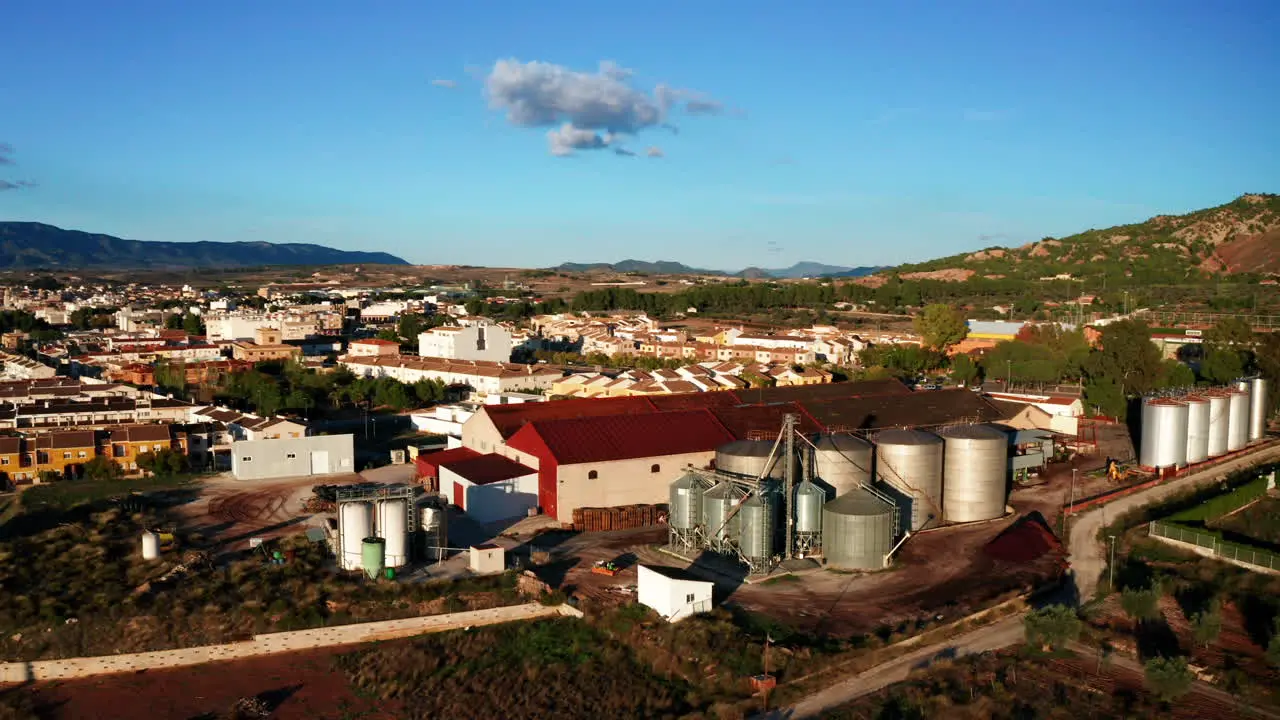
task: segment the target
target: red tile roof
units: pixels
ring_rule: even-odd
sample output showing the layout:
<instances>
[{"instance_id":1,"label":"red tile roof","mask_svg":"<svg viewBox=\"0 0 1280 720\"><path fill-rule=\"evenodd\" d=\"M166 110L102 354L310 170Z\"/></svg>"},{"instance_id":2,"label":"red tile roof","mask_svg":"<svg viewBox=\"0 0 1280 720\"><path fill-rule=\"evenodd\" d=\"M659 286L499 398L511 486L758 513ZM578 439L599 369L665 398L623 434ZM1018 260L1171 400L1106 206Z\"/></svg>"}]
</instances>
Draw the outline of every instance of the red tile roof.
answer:
<instances>
[{"instance_id":1,"label":"red tile roof","mask_svg":"<svg viewBox=\"0 0 1280 720\"><path fill-rule=\"evenodd\" d=\"M491 453L468 458L446 462L443 467L476 485L483 485L535 474L536 470L529 468L520 463L495 453Z\"/></svg>"},{"instance_id":2,"label":"red tile roof","mask_svg":"<svg viewBox=\"0 0 1280 720\"><path fill-rule=\"evenodd\" d=\"M753 431L771 432L776 435L781 429L783 414L794 413L800 415L800 430L806 434L814 434L823 431L824 427L810 416L799 403L789 402L766 405L755 405L715 408L710 410L725 428L738 439L747 439L749 433Z\"/></svg>"},{"instance_id":3,"label":"red tile roof","mask_svg":"<svg viewBox=\"0 0 1280 720\"><path fill-rule=\"evenodd\" d=\"M526 424L535 421L608 416L622 414L648 413L653 412L654 406L648 399L640 397L619 397L558 400L540 403L527 403L485 406L481 411L487 415L504 439L510 438Z\"/></svg>"},{"instance_id":4,"label":"red tile roof","mask_svg":"<svg viewBox=\"0 0 1280 720\"><path fill-rule=\"evenodd\" d=\"M479 457L480 453L465 447L460 447L417 456L415 462L420 477L438 477L439 467L453 463Z\"/></svg>"},{"instance_id":5,"label":"red tile roof","mask_svg":"<svg viewBox=\"0 0 1280 720\"><path fill-rule=\"evenodd\" d=\"M510 438L508 446L538 456L544 449L561 465L611 461L709 451L736 438L707 410L685 410L642 414L618 414L602 417L589 417L533 421Z\"/></svg>"}]
</instances>

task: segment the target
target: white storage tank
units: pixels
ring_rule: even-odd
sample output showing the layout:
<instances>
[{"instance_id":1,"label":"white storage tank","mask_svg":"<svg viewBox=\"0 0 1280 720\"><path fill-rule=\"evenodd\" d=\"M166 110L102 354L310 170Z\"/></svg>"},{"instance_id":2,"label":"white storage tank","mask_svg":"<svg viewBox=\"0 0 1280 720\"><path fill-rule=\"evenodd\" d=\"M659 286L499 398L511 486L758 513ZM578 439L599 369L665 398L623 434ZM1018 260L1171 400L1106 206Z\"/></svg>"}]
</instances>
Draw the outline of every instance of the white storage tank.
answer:
<instances>
[{"instance_id":1,"label":"white storage tank","mask_svg":"<svg viewBox=\"0 0 1280 720\"><path fill-rule=\"evenodd\" d=\"M1228 393L1220 388L1205 393L1209 401L1209 435L1207 451L1210 458L1215 458L1225 454L1227 450L1229 430L1229 409L1230 401Z\"/></svg>"},{"instance_id":2,"label":"white storage tank","mask_svg":"<svg viewBox=\"0 0 1280 720\"><path fill-rule=\"evenodd\" d=\"M160 539L157 533L149 531L144 531L141 536L141 549L143 559L150 560L157 559L160 554Z\"/></svg>"},{"instance_id":3,"label":"white storage tank","mask_svg":"<svg viewBox=\"0 0 1280 720\"><path fill-rule=\"evenodd\" d=\"M1248 444L1250 420L1250 391L1235 388L1229 391L1228 431L1227 444L1227 451L1232 452L1242 449Z\"/></svg>"},{"instance_id":4,"label":"white storage tank","mask_svg":"<svg viewBox=\"0 0 1280 720\"><path fill-rule=\"evenodd\" d=\"M1268 391L1268 381L1261 377L1255 377L1250 380L1250 410L1249 441L1256 441L1261 439L1266 435L1266 430L1269 406Z\"/></svg>"},{"instance_id":5,"label":"white storage tank","mask_svg":"<svg viewBox=\"0 0 1280 720\"><path fill-rule=\"evenodd\" d=\"M880 481L891 486L904 498L906 507L899 508L903 515L902 527L918 530L930 524L941 523L943 514L943 474L944 440L935 434L919 430L903 429L892 429L880 432L875 436L876 474Z\"/></svg>"},{"instance_id":6,"label":"white storage tank","mask_svg":"<svg viewBox=\"0 0 1280 720\"><path fill-rule=\"evenodd\" d=\"M1187 464L1188 415L1189 409L1186 403L1172 398L1156 397L1143 400L1141 420L1141 442L1139 450L1139 461L1142 466L1153 468L1182 467Z\"/></svg>"},{"instance_id":7,"label":"white storage tank","mask_svg":"<svg viewBox=\"0 0 1280 720\"><path fill-rule=\"evenodd\" d=\"M1209 456L1210 413L1210 399L1204 395L1192 394L1182 398L1188 407L1187 454L1186 460L1187 464L1193 464L1205 461Z\"/></svg>"},{"instance_id":8,"label":"white storage tank","mask_svg":"<svg viewBox=\"0 0 1280 720\"><path fill-rule=\"evenodd\" d=\"M946 428L938 433L945 441L943 484L943 514L947 522L968 522L992 519L1003 516L1006 508L1009 460L1009 437L1005 432L989 425L977 424Z\"/></svg>"},{"instance_id":9,"label":"white storage tank","mask_svg":"<svg viewBox=\"0 0 1280 720\"><path fill-rule=\"evenodd\" d=\"M436 505L424 505L420 510L420 527L423 537L423 548L426 554L422 557L435 560L443 557L448 546L447 521L447 514L444 508Z\"/></svg>"},{"instance_id":10,"label":"white storage tank","mask_svg":"<svg viewBox=\"0 0 1280 720\"><path fill-rule=\"evenodd\" d=\"M826 485L833 489L836 496L871 483L874 457L874 450L872 445L863 439L847 434L821 436L816 442L814 452L814 474Z\"/></svg>"},{"instance_id":11,"label":"white storage tank","mask_svg":"<svg viewBox=\"0 0 1280 720\"><path fill-rule=\"evenodd\" d=\"M363 540L373 534L373 507L371 503L361 501L342 503L339 507L339 534L341 545L339 562L343 569L356 570L362 567Z\"/></svg>"},{"instance_id":12,"label":"white storage tank","mask_svg":"<svg viewBox=\"0 0 1280 720\"><path fill-rule=\"evenodd\" d=\"M398 568L408 563L409 542L408 511L408 501L402 498L378 501L377 536L385 540L385 549L384 566L390 568Z\"/></svg>"}]
</instances>

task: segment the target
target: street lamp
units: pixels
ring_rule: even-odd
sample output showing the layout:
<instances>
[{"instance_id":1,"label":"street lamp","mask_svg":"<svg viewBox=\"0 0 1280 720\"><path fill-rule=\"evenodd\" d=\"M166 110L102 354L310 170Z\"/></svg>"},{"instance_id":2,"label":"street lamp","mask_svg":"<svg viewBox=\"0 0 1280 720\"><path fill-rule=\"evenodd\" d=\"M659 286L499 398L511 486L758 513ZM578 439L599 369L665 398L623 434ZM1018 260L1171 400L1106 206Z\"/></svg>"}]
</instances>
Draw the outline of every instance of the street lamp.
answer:
<instances>
[{"instance_id":1,"label":"street lamp","mask_svg":"<svg viewBox=\"0 0 1280 720\"><path fill-rule=\"evenodd\" d=\"M1011 383L1011 359L1007 359L1006 362L1007 366L1006 385L1006 390L1009 390Z\"/></svg>"},{"instance_id":2,"label":"street lamp","mask_svg":"<svg viewBox=\"0 0 1280 720\"><path fill-rule=\"evenodd\" d=\"M1109 535L1110 545L1109 579L1109 587L1111 592L1115 592L1114 584L1115 562L1115 544L1116 536L1113 534Z\"/></svg>"}]
</instances>

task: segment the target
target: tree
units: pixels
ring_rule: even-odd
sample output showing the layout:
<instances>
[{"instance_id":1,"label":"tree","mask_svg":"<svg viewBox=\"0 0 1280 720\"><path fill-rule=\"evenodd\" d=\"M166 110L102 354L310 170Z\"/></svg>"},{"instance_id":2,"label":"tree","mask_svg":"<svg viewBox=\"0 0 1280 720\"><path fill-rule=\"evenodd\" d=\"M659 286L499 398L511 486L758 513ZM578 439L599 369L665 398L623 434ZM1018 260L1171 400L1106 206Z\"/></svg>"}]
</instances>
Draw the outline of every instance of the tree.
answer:
<instances>
[{"instance_id":1,"label":"tree","mask_svg":"<svg viewBox=\"0 0 1280 720\"><path fill-rule=\"evenodd\" d=\"M187 457L180 452L171 448L162 448L159 450L140 453L137 458L138 467L159 477L169 477L186 471L188 467Z\"/></svg>"},{"instance_id":2,"label":"tree","mask_svg":"<svg viewBox=\"0 0 1280 720\"><path fill-rule=\"evenodd\" d=\"M205 335L205 327L201 317L193 313L188 313L183 317L181 326L184 331L190 335Z\"/></svg>"},{"instance_id":3,"label":"tree","mask_svg":"<svg viewBox=\"0 0 1280 720\"><path fill-rule=\"evenodd\" d=\"M1159 607L1159 601L1163 594L1162 588L1158 582L1153 581L1152 585L1146 589L1127 588L1121 592L1121 606L1132 618L1138 621L1149 621L1158 619L1161 615Z\"/></svg>"},{"instance_id":4,"label":"tree","mask_svg":"<svg viewBox=\"0 0 1280 720\"><path fill-rule=\"evenodd\" d=\"M1204 647L1208 647L1219 636L1222 626L1222 613L1220 600L1215 599L1209 605L1201 611L1192 615L1190 619L1195 640L1199 644Z\"/></svg>"},{"instance_id":5,"label":"tree","mask_svg":"<svg viewBox=\"0 0 1280 720\"><path fill-rule=\"evenodd\" d=\"M1241 376L1244 372L1244 365L1240 353L1232 347L1209 347L1200 366L1200 373L1203 378L1215 384L1225 384Z\"/></svg>"},{"instance_id":6,"label":"tree","mask_svg":"<svg viewBox=\"0 0 1280 720\"><path fill-rule=\"evenodd\" d=\"M950 376L953 381L962 385L969 385L979 380L980 371L978 366L969 355L963 354L958 354L952 359Z\"/></svg>"},{"instance_id":7,"label":"tree","mask_svg":"<svg viewBox=\"0 0 1280 720\"><path fill-rule=\"evenodd\" d=\"M1061 649L1078 638L1082 628L1082 624L1075 610L1065 605L1055 605L1047 606L1027 615L1024 620L1027 642L1034 647L1047 647L1052 650Z\"/></svg>"},{"instance_id":8,"label":"tree","mask_svg":"<svg viewBox=\"0 0 1280 720\"><path fill-rule=\"evenodd\" d=\"M924 347L935 350L942 351L964 340L968 333L968 328L964 316L958 311L950 306L942 304L932 304L925 307L923 311L913 319L913 327L922 337Z\"/></svg>"},{"instance_id":9,"label":"tree","mask_svg":"<svg viewBox=\"0 0 1280 720\"><path fill-rule=\"evenodd\" d=\"M1144 672L1147 688L1163 702L1168 703L1186 694L1191 689L1194 677L1185 657L1166 658L1156 657L1147 662L1144 667Z\"/></svg>"},{"instance_id":10,"label":"tree","mask_svg":"<svg viewBox=\"0 0 1280 720\"><path fill-rule=\"evenodd\" d=\"M1272 634L1268 642L1266 650L1266 656L1269 662L1275 666L1280 666L1280 616L1276 616L1273 620L1272 627Z\"/></svg>"},{"instance_id":11,"label":"tree","mask_svg":"<svg viewBox=\"0 0 1280 720\"><path fill-rule=\"evenodd\" d=\"M1213 345L1251 347L1257 338L1250 324L1241 318L1228 317L1222 319L1205 333L1205 342Z\"/></svg>"},{"instance_id":12,"label":"tree","mask_svg":"<svg viewBox=\"0 0 1280 720\"><path fill-rule=\"evenodd\" d=\"M1195 386L1196 378L1195 373L1190 367L1183 363L1172 359L1165 359L1162 364L1160 386L1170 388L1182 388Z\"/></svg>"},{"instance_id":13,"label":"tree","mask_svg":"<svg viewBox=\"0 0 1280 720\"><path fill-rule=\"evenodd\" d=\"M104 456L95 456L83 464L82 469L84 476L91 480L113 480L119 478L122 473L121 467L115 462L109 458Z\"/></svg>"},{"instance_id":14,"label":"tree","mask_svg":"<svg viewBox=\"0 0 1280 720\"><path fill-rule=\"evenodd\" d=\"M182 328L183 320L183 315L175 313L173 314L168 314L164 316L164 325L165 329L173 330Z\"/></svg>"},{"instance_id":15,"label":"tree","mask_svg":"<svg viewBox=\"0 0 1280 720\"><path fill-rule=\"evenodd\" d=\"M427 324L423 315L414 313L406 313L400 315L397 322L397 332L400 337L411 342L416 340L419 334L427 329Z\"/></svg>"},{"instance_id":16,"label":"tree","mask_svg":"<svg viewBox=\"0 0 1280 720\"><path fill-rule=\"evenodd\" d=\"M1113 378L1092 378L1084 385L1084 399L1092 412L1121 419L1125 418L1127 411L1127 402L1121 384Z\"/></svg>"}]
</instances>

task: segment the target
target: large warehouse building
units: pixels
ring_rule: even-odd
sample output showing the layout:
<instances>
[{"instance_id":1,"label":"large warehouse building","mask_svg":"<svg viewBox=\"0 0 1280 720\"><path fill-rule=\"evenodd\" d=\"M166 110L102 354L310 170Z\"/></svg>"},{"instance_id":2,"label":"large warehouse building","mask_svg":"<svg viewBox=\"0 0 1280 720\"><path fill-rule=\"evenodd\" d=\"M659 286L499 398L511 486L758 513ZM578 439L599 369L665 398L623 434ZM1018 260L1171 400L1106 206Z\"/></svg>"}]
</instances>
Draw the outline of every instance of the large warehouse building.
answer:
<instances>
[{"instance_id":1,"label":"large warehouse building","mask_svg":"<svg viewBox=\"0 0 1280 720\"><path fill-rule=\"evenodd\" d=\"M999 421L1005 413L981 396L966 390L912 392L896 380L877 381L664 396L582 399L530 404L485 406L463 425L463 446L480 456L499 455L520 464L537 476L537 504L545 514L568 523L575 508L667 502L669 486L687 466L711 468L717 448L733 441L777 433L785 414L799 415L801 431L807 434L846 432L904 426L924 426ZM451 461L442 458L441 477Z\"/></svg>"}]
</instances>

